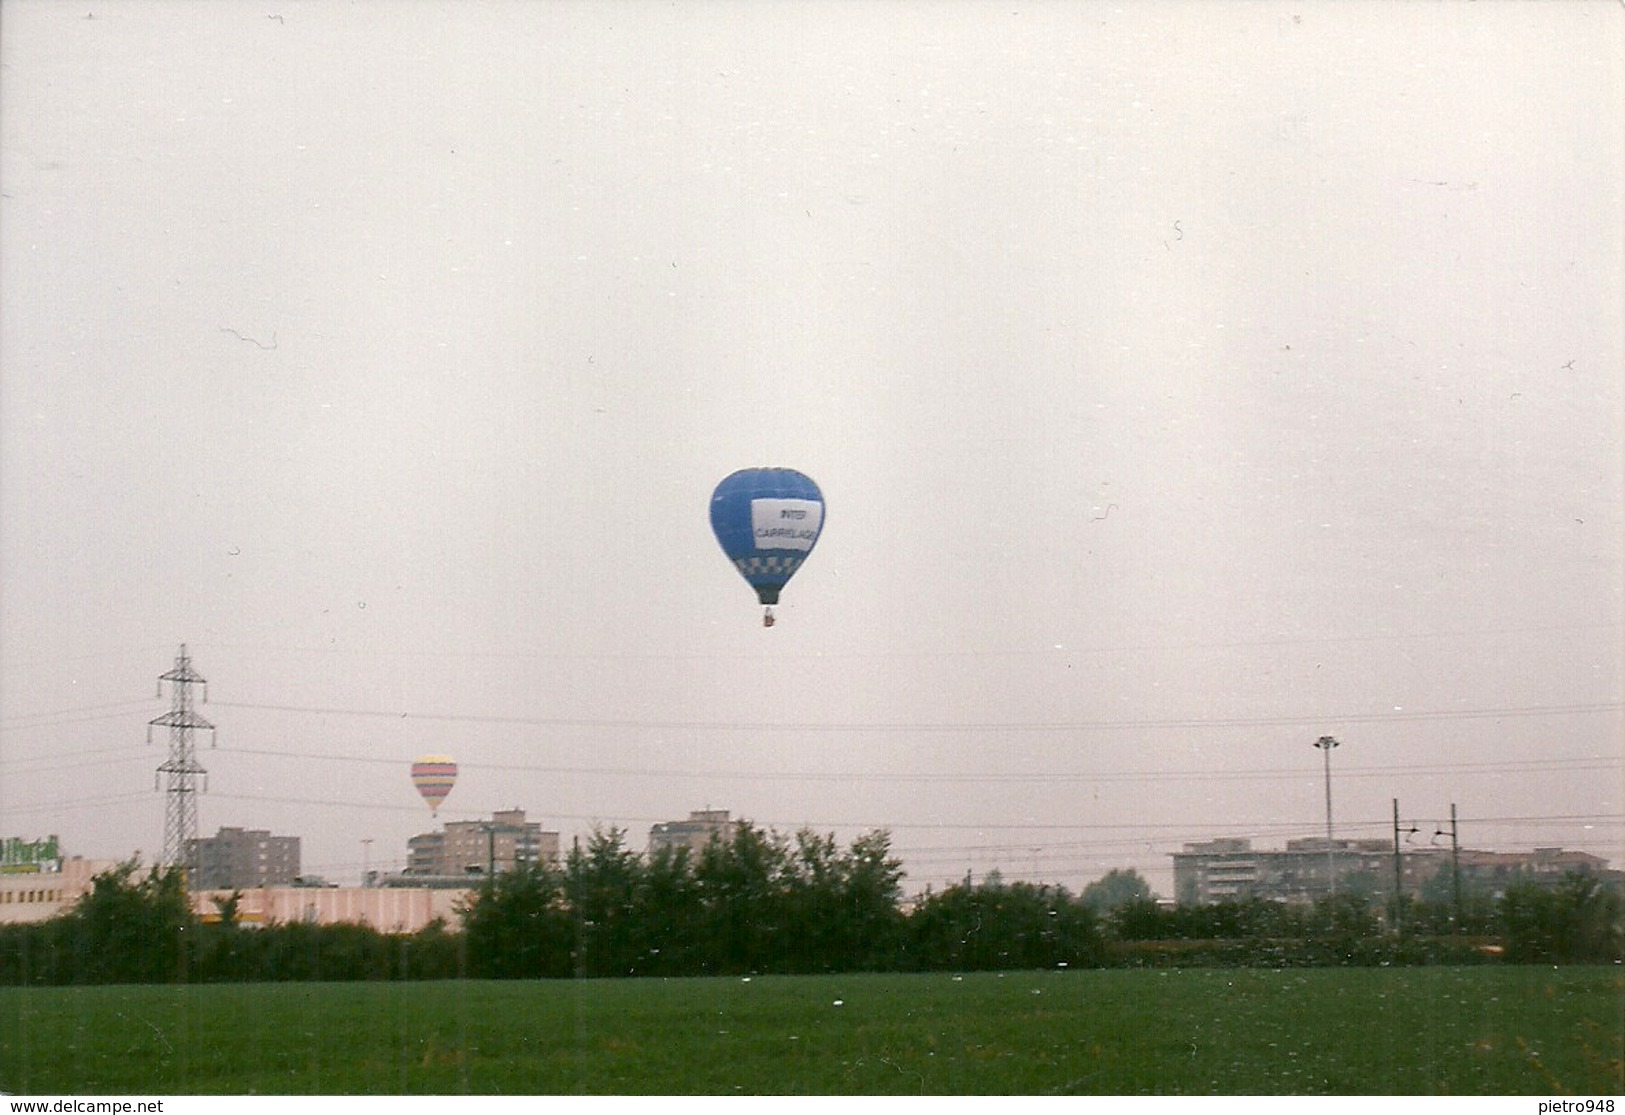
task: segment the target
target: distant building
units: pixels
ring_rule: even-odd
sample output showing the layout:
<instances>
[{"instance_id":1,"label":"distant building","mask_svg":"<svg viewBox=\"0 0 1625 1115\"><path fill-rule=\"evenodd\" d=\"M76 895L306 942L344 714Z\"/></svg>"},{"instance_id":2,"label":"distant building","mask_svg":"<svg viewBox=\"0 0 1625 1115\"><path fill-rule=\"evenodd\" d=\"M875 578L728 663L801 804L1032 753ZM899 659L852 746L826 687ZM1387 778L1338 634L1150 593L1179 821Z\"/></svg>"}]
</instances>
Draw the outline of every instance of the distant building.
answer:
<instances>
[{"instance_id":1,"label":"distant building","mask_svg":"<svg viewBox=\"0 0 1625 1115\"><path fill-rule=\"evenodd\" d=\"M650 830L648 851L651 856L664 848L686 848L696 856L715 838L727 842L732 840L740 823L730 820L730 810L702 810L691 811L687 820L654 824Z\"/></svg>"},{"instance_id":2,"label":"distant building","mask_svg":"<svg viewBox=\"0 0 1625 1115\"><path fill-rule=\"evenodd\" d=\"M1180 905L1199 905L1256 898L1305 903L1331 892L1331 880L1353 876L1392 875L1392 844L1379 840L1327 840L1316 838L1289 841L1285 851L1254 850L1247 839L1228 838L1184 845L1184 852L1173 854L1175 897Z\"/></svg>"},{"instance_id":3,"label":"distant building","mask_svg":"<svg viewBox=\"0 0 1625 1115\"><path fill-rule=\"evenodd\" d=\"M236 896L235 921L242 928L252 928L291 923L322 924L363 924L384 933L414 934L436 920L455 928L471 889L465 885L460 889L420 887L361 888L349 887L270 887L241 891L194 892L191 897L194 912L205 922L220 922L224 903Z\"/></svg>"},{"instance_id":4,"label":"distant building","mask_svg":"<svg viewBox=\"0 0 1625 1115\"><path fill-rule=\"evenodd\" d=\"M238 886L219 888L188 887L193 911L205 922L219 921L225 904L235 898L236 921L245 928L293 922L320 924L357 923L388 933L413 933L438 920L454 928L473 889L468 879L411 881L397 875L387 887L349 888L291 880L284 885ZM39 923L70 912L75 904L94 889L96 876L121 870L126 864L112 860L90 860L61 854L53 837L50 841L0 843L0 925ZM137 869L132 881L144 878L147 867Z\"/></svg>"},{"instance_id":5,"label":"distant building","mask_svg":"<svg viewBox=\"0 0 1625 1115\"><path fill-rule=\"evenodd\" d=\"M118 861L101 861L70 857L32 865L10 864L7 870L0 870L0 925L41 922L69 911L81 897L92 890L95 876L117 868Z\"/></svg>"},{"instance_id":6,"label":"distant building","mask_svg":"<svg viewBox=\"0 0 1625 1115\"><path fill-rule=\"evenodd\" d=\"M190 844L196 871L187 883L192 890L227 890L292 884L300 875L301 845L299 837L272 836L268 831L221 827L215 837L198 839Z\"/></svg>"},{"instance_id":7,"label":"distant building","mask_svg":"<svg viewBox=\"0 0 1625 1115\"><path fill-rule=\"evenodd\" d=\"M1603 882L1618 885L1624 877L1620 871L1608 869L1608 860L1588 853L1549 846L1525 853L1502 853L1464 849L1458 854L1462 884L1497 898L1514 883L1529 883L1545 887L1554 887L1570 874L1594 877ZM1444 867L1449 868L1447 853Z\"/></svg>"},{"instance_id":8,"label":"distant building","mask_svg":"<svg viewBox=\"0 0 1625 1115\"><path fill-rule=\"evenodd\" d=\"M1253 849L1248 839L1229 838L1186 844L1182 852L1172 854L1176 901L1181 905L1201 905L1254 898L1292 903L1307 903L1336 891L1374 896L1392 895L1394 888L1395 857L1393 841L1310 838L1288 841L1284 850ZM1463 885L1497 897L1515 881L1554 886L1569 873L1589 874L1608 882L1621 874L1607 870L1607 861L1588 853L1545 848L1530 852L1500 853L1461 849L1457 859ZM1401 849L1398 866L1400 891L1410 897L1417 897L1425 885L1453 867L1449 848Z\"/></svg>"},{"instance_id":9,"label":"distant building","mask_svg":"<svg viewBox=\"0 0 1625 1115\"><path fill-rule=\"evenodd\" d=\"M404 875L409 885L414 878L454 879L508 872L528 865L557 865L559 856L559 832L543 832L540 822L526 822L524 810L514 809L494 813L489 821L450 821L439 831L420 834L408 840L408 862Z\"/></svg>"}]
</instances>

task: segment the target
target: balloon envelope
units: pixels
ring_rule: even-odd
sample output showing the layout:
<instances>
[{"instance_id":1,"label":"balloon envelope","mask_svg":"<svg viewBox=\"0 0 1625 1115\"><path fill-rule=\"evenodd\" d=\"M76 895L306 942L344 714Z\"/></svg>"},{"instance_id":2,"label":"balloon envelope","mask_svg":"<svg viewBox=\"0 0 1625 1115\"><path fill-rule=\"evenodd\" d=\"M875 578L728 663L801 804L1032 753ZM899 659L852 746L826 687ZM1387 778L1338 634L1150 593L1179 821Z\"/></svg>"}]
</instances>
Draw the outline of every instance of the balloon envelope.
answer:
<instances>
[{"instance_id":1,"label":"balloon envelope","mask_svg":"<svg viewBox=\"0 0 1625 1115\"><path fill-rule=\"evenodd\" d=\"M447 756L424 756L413 763L411 773L412 781L425 801L430 805L432 813L437 812L438 807L450 792L455 782L457 771L457 764Z\"/></svg>"},{"instance_id":2,"label":"balloon envelope","mask_svg":"<svg viewBox=\"0 0 1625 1115\"><path fill-rule=\"evenodd\" d=\"M732 473L715 488L710 505L710 521L720 546L765 605L777 604L780 591L810 554L822 529L825 503L817 484L799 471L783 468L752 468Z\"/></svg>"}]
</instances>

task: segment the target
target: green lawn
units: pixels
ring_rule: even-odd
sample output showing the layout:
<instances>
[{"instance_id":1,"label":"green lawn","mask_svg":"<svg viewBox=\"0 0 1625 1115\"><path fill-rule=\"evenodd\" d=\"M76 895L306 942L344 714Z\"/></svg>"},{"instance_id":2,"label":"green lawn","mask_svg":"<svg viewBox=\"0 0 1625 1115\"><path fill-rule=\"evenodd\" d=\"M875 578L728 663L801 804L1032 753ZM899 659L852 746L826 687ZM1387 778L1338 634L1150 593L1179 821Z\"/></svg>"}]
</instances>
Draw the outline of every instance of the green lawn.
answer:
<instances>
[{"instance_id":1,"label":"green lawn","mask_svg":"<svg viewBox=\"0 0 1625 1115\"><path fill-rule=\"evenodd\" d=\"M0 989L0 1090L21 1094L888 1094L1366 1094L1619 1095L1625 1047L1625 974L1618 968L1476 967L1396 969L1089 971L965 975L878 975L721 979Z\"/></svg>"}]
</instances>

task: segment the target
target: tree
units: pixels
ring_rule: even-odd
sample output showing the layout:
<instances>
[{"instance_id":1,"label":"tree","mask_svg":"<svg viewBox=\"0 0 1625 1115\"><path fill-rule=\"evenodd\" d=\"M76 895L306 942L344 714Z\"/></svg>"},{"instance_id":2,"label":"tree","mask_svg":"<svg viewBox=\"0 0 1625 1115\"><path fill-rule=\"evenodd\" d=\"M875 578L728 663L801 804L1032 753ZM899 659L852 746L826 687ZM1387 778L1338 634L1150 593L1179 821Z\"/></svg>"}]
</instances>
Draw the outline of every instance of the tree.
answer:
<instances>
[{"instance_id":1,"label":"tree","mask_svg":"<svg viewBox=\"0 0 1625 1115\"><path fill-rule=\"evenodd\" d=\"M154 983L187 979L187 940L197 926L185 888L183 871L177 867L152 867L145 876L137 877L138 863L132 858L94 877L91 888L64 918L63 931L72 960L75 983Z\"/></svg>"},{"instance_id":2,"label":"tree","mask_svg":"<svg viewBox=\"0 0 1625 1115\"><path fill-rule=\"evenodd\" d=\"M198 944L193 957L193 970L196 978L202 983L237 978L244 965L243 933L239 924L242 892L234 890L228 896L212 898L218 916L213 924L205 923L198 926Z\"/></svg>"},{"instance_id":3,"label":"tree","mask_svg":"<svg viewBox=\"0 0 1625 1115\"><path fill-rule=\"evenodd\" d=\"M1531 882L1519 882L1508 888L1500 903L1499 917L1506 959L1517 962L1552 962L1613 963L1622 959L1622 902L1619 890L1603 886L1595 877L1571 872L1554 888L1545 888Z\"/></svg>"},{"instance_id":4,"label":"tree","mask_svg":"<svg viewBox=\"0 0 1625 1115\"><path fill-rule=\"evenodd\" d=\"M567 860L565 890L577 929L576 949L578 974L595 976L636 974L643 952L637 896L643 884L644 867L639 856L624 845L624 829L594 829L584 847L574 847Z\"/></svg>"},{"instance_id":5,"label":"tree","mask_svg":"<svg viewBox=\"0 0 1625 1115\"><path fill-rule=\"evenodd\" d=\"M219 915L218 924L227 929L237 928L243 894L240 890L233 890L228 896L222 897L216 896L211 900Z\"/></svg>"},{"instance_id":6,"label":"tree","mask_svg":"<svg viewBox=\"0 0 1625 1115\"><path fill-rule=\"evenodd\" d=\"M820 836L808 829L802 829L796 835L785 864L782 901L783 923L782 946L778 954L778 965L791 972L827 971L836 965L847 928L841 907L847 872L833 835Z\"/></svg>"},{"instance_id":7,"label":"tree","mask_svg":"<svg viewBox=\"0 0 1625 1115\"><path fill-rule=\"evenodd\" d=\"M1309 936L1344 944L1357 939L1375 937L1378 932L1378 917L1372 903L1366 896L1356 892L1339 892L1338 894L1319 897L1314 901L1306 929Z\"/></svg>"},{"instance_id":8,"label":"tree","mask_svg":"<svg viewBox=\"0 0 1625 1115\"><path fill-rule=\"evenodd\" d=\"M1107 928L1115 939L1121 941L1149 941L1170 939L1178 934L1175 910L1165 910L1154 898L1142 898L1121 903L1112 908L1106 919Z\"/></svg>"},{"instance_id":9,"label":"tree","mask_svg":"<svg viewBox=\"0 0 1625 1115\"><path fill-rule=\"evenodd\" d=\"M707 971L734 974L771 970L782 936L784 905L782 899L788 852L784 837L763 832L747 821L741 821L730 840L712 840L702 851L694 871L701 901L701 933L708 946L701 963Z\"/></svg>"},{"instance_id":10,"label":"tree","mask_svg":"<svg viewBox=\"0 0 1625 1115\"><path fill-rule=\"evenodd\" d=\"M1414 918L1418 930L1435 934L1462 933L1479 935L1493 932L1496 898L1488 887L1469 878L1459 879L1459 906L1456 874L1447 863L1421 882L1416 902L1406 913Z\"/></svg>"},{"instance_id":11,"label":"tree","mask_svg":"<svg viewBox=\"0 0 1625 1115\"><path fill-rule=\"evenodd\" d=\"M908 920L910 954L915 967L927 970L1002 970L1089 966L1099 962L1102 950L1098 926L1092 911L1063 888L1019 882L1007 885L994 873L981 885L960 884L923 898Z\"/></svg>"},{"instance_id":12,"label":"tree","mask_svg":"<svg viewBox=\"0 0 1625 1115\"><path fill-rule=\"evenodd\" d=\"M890 832L875 830L855 838L851 846L840 908L844 916L840 959L845 969L877 970L894 968L898 958L904 921L900 908L904 870L900 861L892 855Z\"/></svg>"},{"instance_id":13,"label":"tree","mask_svg":"<svg viewBox=\"0 0 1625 1115\"><path fill-rule=\"evenodd\" d=\"M517 978L562 977L572 974L573 919L564 901L562 874L544 865L528 865L516 870L489 877L462 912L470 973L481 978Z\"/></svg>"},{"instance_id":14,"label":"tree","mask_svg":"<svg viewBox=\"0 0 1625 1115\"><path fill-rule=\"evenodd\" d=\"M786 859L781 904L783 932L776 962L781 970L802 972L872 970L893 965L900 932L901 863L890 855L890 835L880 829L857 837L847 852L839 850L833 834L820 836L805 828L798 833Z\"/></svg>"},{"instance_id":15,"label":"tree","mask_svg":"<svg viewBox=\"0 0 1625 1115\"><path fill-rule=\"evenodd\" d=\"M700 888L695 878L689 849L684 846L658 848L648 859L641 874L641 881L634 895L634 920L639 928L638 974L669 976L692 974L701 970L700 934L703 909Z\"/></svg>"},{"instance_id":16,"label":"tree","mask_svg":"<svg viewBox=\"0 0 1625 1115\"><path fill-rule=\"evenodd\" d=\"M1146 880L1135 870L1113 869L1100 879L1085 886L1079 899L1097 915L1104 915L1122 905L1133 902L1154 901L1155 896Z\"/></svg>"}]
</instances>

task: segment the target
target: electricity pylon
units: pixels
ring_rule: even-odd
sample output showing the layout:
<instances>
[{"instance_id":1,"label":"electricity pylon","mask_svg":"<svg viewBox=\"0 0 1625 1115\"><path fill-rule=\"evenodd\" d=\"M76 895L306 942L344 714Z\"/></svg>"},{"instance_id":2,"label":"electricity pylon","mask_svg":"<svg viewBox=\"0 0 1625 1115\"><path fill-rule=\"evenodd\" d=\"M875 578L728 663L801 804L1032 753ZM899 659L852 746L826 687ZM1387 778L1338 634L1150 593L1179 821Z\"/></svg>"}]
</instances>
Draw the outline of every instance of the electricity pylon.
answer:
<instances>
[{"instance_id":1,"label":"electricity pylon","mask_svg":"<svg viewBox=\"0 0 1625 1115\"><path fill-rule=\"evenodd\" d=\"M215 726L192 710L192 686L203 686L203 701L207 700L206 680L192 669L186 646L181 644L173 668L160 676L159 694L164 680L171 683L171 711L148 722L148 742L152 742L152 727L169 727L169 754L165 762L156 769L158 774L167 776L165 829L163 862L165 866L182 868L190 875L196 865L198 830L197 794L206 784L206 770L197 762L192 732L204 730L214 733Z\"/></svg>"}]
</instances>

